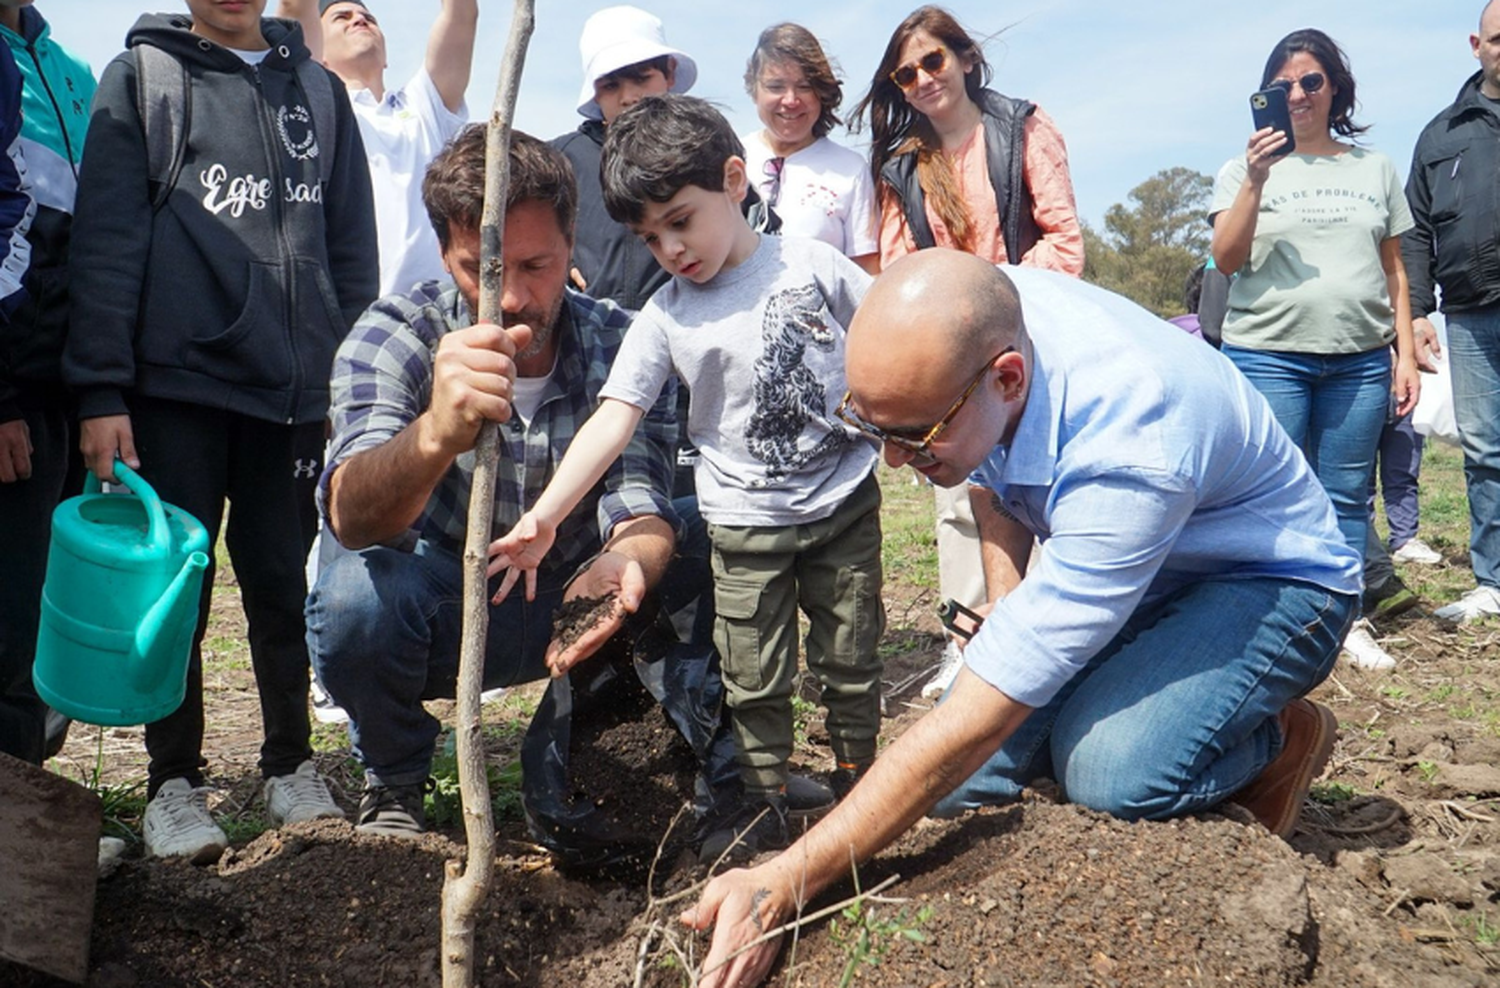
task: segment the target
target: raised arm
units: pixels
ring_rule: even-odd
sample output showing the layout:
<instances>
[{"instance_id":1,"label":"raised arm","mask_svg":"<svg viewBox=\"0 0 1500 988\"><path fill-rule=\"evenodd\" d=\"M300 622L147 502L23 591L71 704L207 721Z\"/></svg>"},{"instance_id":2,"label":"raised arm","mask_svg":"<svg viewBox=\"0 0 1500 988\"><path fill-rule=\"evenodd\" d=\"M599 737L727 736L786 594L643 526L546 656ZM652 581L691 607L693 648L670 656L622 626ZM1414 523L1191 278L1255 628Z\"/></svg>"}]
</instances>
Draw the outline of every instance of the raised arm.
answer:
<instances>
[{"instance_id":1,"label":"raised arm","mask_svg":"<svg viewBox=\"0 0 1500 988\"><path fill-rule=\"evenodd\" d=\"M321 62L323 51L322 27L318 0L279 0L276 17L298 21L302 28L304 39L314 61Z\"/></svg>"},{"instance_id":2,"label":"raised arm","mask_svg":"<svg viewBox=\"0 0 1500 988\"><path fill-rule=\"evenodd\" d=\"M1256 131L1248 141L1246 155L1246 174L1230 207L1216 214L1214 218L1211 252L1217 269L1232 277L1249 259L1255 233L1263 188L1272 165L1280 159L1272 153L1286 142L1286 134L1268 127Z\"/></svg>"},{"instance_id":3,"label":"raised arm","mask_svg":"<svg viewBox=\"0 0 1500 988\"><path fill-rule=\"evenodd\" d=\"M442 7L429 33L425 65L427 72L449 111L457 112L464 101L464 94L469 84L478 20L478 0L442 0Z\"/></svg>"}]
</instances>

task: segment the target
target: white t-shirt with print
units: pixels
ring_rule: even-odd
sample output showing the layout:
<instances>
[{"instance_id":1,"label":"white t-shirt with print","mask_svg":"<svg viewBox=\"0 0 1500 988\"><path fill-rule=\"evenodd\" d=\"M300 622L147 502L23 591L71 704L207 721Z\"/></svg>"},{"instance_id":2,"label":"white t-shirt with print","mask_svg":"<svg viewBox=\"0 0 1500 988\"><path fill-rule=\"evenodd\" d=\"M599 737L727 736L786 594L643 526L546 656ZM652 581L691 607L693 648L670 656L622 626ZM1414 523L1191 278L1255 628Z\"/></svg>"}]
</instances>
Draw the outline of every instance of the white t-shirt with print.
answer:
<instances>
[{"instance_id":1,"label":"white t-shirt with print","mask_svg":"<svg viewBox=\"0 0 1500 988\"><path fill-rule=\"evenodd\" d=\"M876 236L873 187L868 164L861 155L824 137L785 158L781 169L779 194L773 208L783 221L782 235L813 237L830 244L850 258L879 252ZM766 162L775 156L765 139L763 129L743 136L749 177L764 199L772 179L765 172Z\"/></svg>"},{"instance_id":2,"label":"white t-shirt with print","mask_svg":"<svg viewBox=\"0 0 1500 988\"><path fill-rule=\"evenodd\" d=\"M461 104L458 112L450 111L424 68L401 89L387 91L383 100L377 102L369 89L360 88L349 93L369 162L377 221L381 296L409 290L415 283L444 277L439 244L421 200L422 180L431 161L467 122L467 107Z\"/></svg>"}]
</instances>

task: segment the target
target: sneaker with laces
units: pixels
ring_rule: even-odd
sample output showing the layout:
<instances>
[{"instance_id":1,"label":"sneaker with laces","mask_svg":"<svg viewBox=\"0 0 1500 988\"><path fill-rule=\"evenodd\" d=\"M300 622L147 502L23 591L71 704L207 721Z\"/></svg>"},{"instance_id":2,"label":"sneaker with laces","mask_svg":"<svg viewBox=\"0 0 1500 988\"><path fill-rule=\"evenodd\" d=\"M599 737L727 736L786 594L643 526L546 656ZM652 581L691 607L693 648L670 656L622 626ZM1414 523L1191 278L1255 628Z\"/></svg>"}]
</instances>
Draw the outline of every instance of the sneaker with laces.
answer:
<instances>
[{"instance_id":1,"label":"sneaker with laces","mask_svg":"<svg viewBox=\"0 0 1500 988\"><path fill-rule=\"evenodd\" d=\"M749 796L739 810L719 828L710 832L701 845L699 853L699 862L711 866L721 859L732 864L744 864L761 852L785 849L791 842L784 797L778 795L765 797Z\"/></svg>"},{"instance_id":2,"label":"sneaker with laces","mask_svg":"<svg viewBox=\"0 0 1500 988\"><path fill-rule=\"evenodd\" d=\"M940 697L951 686L963 664L962 650L954 639L949 639L945 647L936 674L922 688L921 695L926 698Z\"/></svg>"},{"instance_id":3,"label":"sneaker with laces","mask_svg":"<svg viewBox=\"0 0 1500 988\"><path fill-rule=\"evenodd\" d=\"M1412 538L1392 552L1391 557L1396 562L1409 564L1430 565L1440 565L1444 560L1443 556L1419 538Z\"/></svg>"},{"instance_id":4,"label":"sneaker with laces","mask_svg":"<svg viewBox=\"0 0 1500 988\"><path fill-rule=\"evenodd\" d=\"M321 818L343 818L346 814L334 801L323 778L318 774L312 760L304 760L293 773L272 777L266 780L263 790L268 816L274 827Z\"/></svg>"},{"instance_id":5,"label":"sneaker with laces","mask_svg":"<svg viewBox=\"0 0 1500 988\"><path fill-rule=\"evenodd\" d=\"M386 786L367 784L362 795L355 829L362 833L403 838L411 838L421 835L425 830L424 794L432 787L431 779L420 783Z\"/></svg>"},{"instance_id":6,"label":"sneaker with laces","mask_svg":"<svg viewBox=\"0 0 1500 988\"><path fill-rule=\"evenodd\" d=\"M1286 840L1294 832L1312 782L1320 775L1329 760L1337 738L1337 720L1329 708L1300 697L1288 704L1277 717L1284 737L1282 750L1260 774L1232 797L1232 801L1245 808L1273 834Z\"/></svg>"},{"instance_id":7,"label":"sneaker with laces","mask_svg":"<svg viewBox=\"0 0 1500 988\"><path fill-rule=\"evenodd\" d=\"M208 787L194 787L187 779L175 778L164 783L147 805L144 817L143 834L147 855L159 857L185 857L198 866L216 862L229 843L226 835L216 823L207 808Z\"/></svg>"},{"instance_id":8,"label":"sneaker with laces","mask_svg":"<svg viewBox=\"0 0 1500 988\"><path fill-rule=\"evenodd\" d=\"M1469 591L1458 600L1435 611L1434 616L1442 620L1463 624L1485 617L1500 615L1500 590L1494 587L1481 585Z\"/></svg>"},{"instance_id":9,"label":"sneaker with laces","mask_svg":"<svg viewBox=\"0 0 1500 988\"><path fill-rule=\"evenodd\" d=\"M1380 646L1371 633L1372 627L1367 620L1359 620L1352 626L1341 647L1342 653L1353 667L1369 670L1389 670L1396 665L1395 659Z\"/></svg>"}]
</instances>

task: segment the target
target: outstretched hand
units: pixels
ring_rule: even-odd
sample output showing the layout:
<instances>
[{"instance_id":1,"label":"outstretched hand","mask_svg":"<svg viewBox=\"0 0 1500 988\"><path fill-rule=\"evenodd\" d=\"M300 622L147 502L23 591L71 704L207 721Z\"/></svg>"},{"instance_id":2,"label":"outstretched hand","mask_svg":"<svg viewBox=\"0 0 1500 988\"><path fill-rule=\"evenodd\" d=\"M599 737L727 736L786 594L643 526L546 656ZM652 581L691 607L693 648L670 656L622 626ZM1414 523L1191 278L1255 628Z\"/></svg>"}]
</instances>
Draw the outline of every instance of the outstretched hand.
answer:
<instances>
[{"instance_id":1,"label":"outstretched hand","mask_svg":"<svg viewBox=\"0 0 1500 988\"><path fill-rule=\"evenodd\" d=\"M491 542L488 548L489 560L486 576L493 577L503 569L506 573L492 600L492 604L499 604L505 599L521 577L525 576L525 595L528 602L535 599L537 569L554 543L557 527L529 510L509 532Z\"/></svg>"},{"instance_id":2,"label":"outstretched hand","mask_svg":"<svg viewBox=\"0 0 1500 988\"><path fill-rule=\"evenodd\" d=\"M711 947L702 968L701 988L748 988L761 982L778 954L781 940L779 936L759 943L755 942L782 922L786 907L777 901L774 884L761 877L762 868L732 870L716 877L706 886L697 904L682 912L678 921L700 932L713 926Z\"/></svg>"}]
</instances>

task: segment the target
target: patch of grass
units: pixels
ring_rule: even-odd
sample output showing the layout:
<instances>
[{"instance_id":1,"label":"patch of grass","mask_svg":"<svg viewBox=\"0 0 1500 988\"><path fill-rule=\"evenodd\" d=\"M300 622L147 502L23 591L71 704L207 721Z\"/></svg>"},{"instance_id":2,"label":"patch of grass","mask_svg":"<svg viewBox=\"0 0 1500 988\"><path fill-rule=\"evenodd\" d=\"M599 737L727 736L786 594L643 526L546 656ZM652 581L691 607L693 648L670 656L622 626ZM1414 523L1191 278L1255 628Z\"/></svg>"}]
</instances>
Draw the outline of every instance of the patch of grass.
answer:
<instances>
[{"instance_id":1,"label":"patch of grass","mask_svg":"<svg viewBox=\"0 0 1500 988\"><path fill-rule=\"evenodd\" d=\"M1352 800L1359 795L1358 790L1349 783L1335 781L1333 782L1314 784L1309 791L1309 797L1315 801L1327 805L1334 805Z\"/></svg>"},{"instance_id":2,"label":"patch of grass","mask_svg":"<svg viewBox=\"0 0 1500 988\"><path fill-rule=\"evenodd\" d=\"M808 734L808 727L809 723L817 713L818 708L816 704L797 693L793 693L792 698L794 741L794 748L806 748L810 746Z\"/></svg>"},{"instance_id":3,"label":"patch of grass","mask_svg":"<svg viewBox=\"0 0 1500 988\"><path fill-rule=\"evenodd\" d=\"M1378 691L1381 695L1394 700L1399 700L1407 698L1410 694L1406 688L1390 684L1379 687Z\"/></svg>"},{"instance_id":4,"label":"patch of grass","mask_svg":"<svg viewBox=\"0 0 1500 988\"><path fill-rule=\"evenodd\" d=\"M215 815L216 821L224 832L231 844L238 845L247 843L272 828L264 814L258 812Z\"/></svg>"},{"instance_id":5,"label":"patch of grass","mask_svg":"<svg viewBox=\"0 0 1500 988\"><path fill-rule=\"evenodd\" d=\"M1458 691L1458 687L1452 683L1445 683L1427 692L1425 698L1428 702L1441 703L1453 695Z\"/></svg>"},{"instance_id":6,"label":"patch of grass","mask_svg":"<svg viewBox=\"0 0 1500 988\"><path fill-rule=\"evenodd\" d=\"M1472 914L1461 916L1460 923L1470 928L1474 941L1481 946L1491 947L1500 944L1500 920L1492 920L1483 912L1476 911Z\"/></svg>"},{"instance_id":7,"label":"patch of grass","mask_svg":"<svg viewBox=\"0 0 1500 988\"><path fill-rule=\"evenodd\" d=\"M882 491L881 521L883 538L882 561L886 582L932 589L937 588L937 551L932 487L925 482L914 484L911 480L918 475L908 469L894 470L882 465L877 472Z\"/></svg>"}]
</instances>

